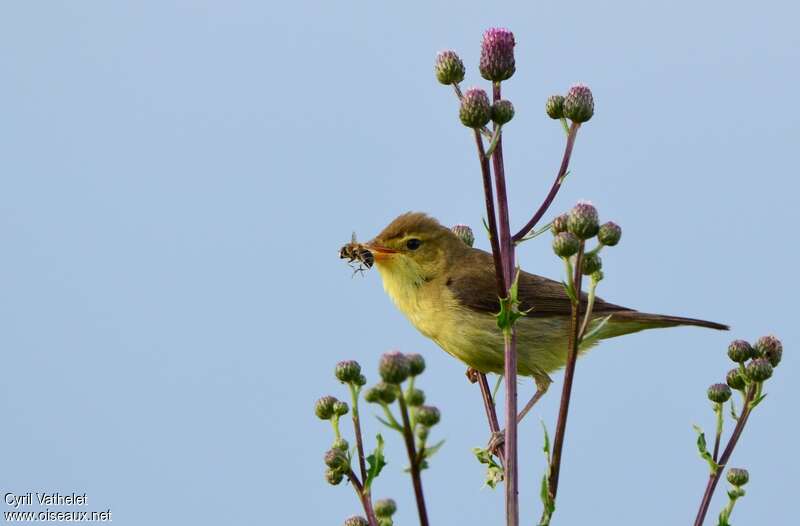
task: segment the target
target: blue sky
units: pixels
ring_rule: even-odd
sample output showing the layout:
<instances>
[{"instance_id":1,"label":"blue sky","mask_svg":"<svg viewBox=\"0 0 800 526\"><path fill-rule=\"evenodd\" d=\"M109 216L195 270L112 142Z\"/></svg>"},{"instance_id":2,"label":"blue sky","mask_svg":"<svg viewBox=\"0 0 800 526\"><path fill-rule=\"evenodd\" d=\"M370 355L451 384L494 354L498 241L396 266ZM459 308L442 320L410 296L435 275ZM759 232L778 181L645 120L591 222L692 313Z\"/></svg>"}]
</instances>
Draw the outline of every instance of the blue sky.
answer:
<instances>
[{"instance_id":1,"label":"blue sky","mask_svg":"<svg viewBox=\"0 0 800 526\"><path fill-rule=\"evenodd\" d=\"M359 507L349 487L324 484L322 459L330 431L312 415L313 400L324 393L344 394L331 375L336 360L359 359L373 382L379 354L393 348L424 354L429 365L420 385L444 416L434 435L448 440L423 476L433 524L501 524L502 494L482 487L483 472L469 451L489 438L478 392L463 376L464 367L413 330L384 294L375 271L356 279L336 255L353 230L366 239L404 210L425 210L447 224L468 223L479 232L483 208L480 178L470 133L458 122L454 95L433 78L435 52L453 47L469 68L465 87L483 82L477 72L480 35L489 25L507 26L517 34L517 71L504 90L518 112L504 136L513 225L523 225L550 185L563 149L563 132L542 113L545 97L581 80L593 88L597 113L579 134L570 177L553 208L554 214L585 198L624 228L623 242L605 255L606 278L599 293L608 300L648 311L703 317L733 325L729 334L690 328L637 334L601 345L578 364L555 523L686 524L694 518L707 475L690 425L714 426L704 389L731 368L724 351L729 340L774 333L784 340L786 354L732 461L751 470L751 482L733 517L735 524L782 523L794 508L798 426L792 378L798 375L794 230L799 221L794 151L800 137L798 7L791 2L539 2L453 3L189 1L5 3L0 10L0 97L0 333L3 379L0 383L0 491L87 492L89 511L111 509L116 524L338 524ZM561 374L554 389L521 429L521 511L526 524L539 515L538 484L543 468L539 419L554 428ZM388 436L388 465L375 493L398 500L397 524L415 524L414 505L399 436ZM517 259L529 271L560 278L561 267L544 240L522 246ZM370 437L380 430L372 407L364 409ZM725 503L721 496L712 504L712 519ZM532 394L532 382L524 382L521 396Z\"/></svg>"}]
</instances>

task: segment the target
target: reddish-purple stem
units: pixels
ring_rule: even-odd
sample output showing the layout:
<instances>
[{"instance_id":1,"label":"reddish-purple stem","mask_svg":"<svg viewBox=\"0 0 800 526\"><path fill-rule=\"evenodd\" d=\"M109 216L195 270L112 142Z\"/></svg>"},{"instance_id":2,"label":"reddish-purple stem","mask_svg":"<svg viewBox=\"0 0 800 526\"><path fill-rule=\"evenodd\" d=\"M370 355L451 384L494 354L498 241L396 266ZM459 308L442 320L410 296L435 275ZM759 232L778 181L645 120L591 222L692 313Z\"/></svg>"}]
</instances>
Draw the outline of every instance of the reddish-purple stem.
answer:
<instances>
[{"instance_id":1,"label":"reddish-purple stem","mask_svg":"<svg viewBox=\"0 0 800 526\"><path fill-rule=\"evenodd\" d=\"M412 479L418 511L420 526L428 526L428 520L422 485L420 469L420 463L422 459L418 457L414 442L413 431L411 427L408 411L402 392L397 396L403 423L403 434L410 465L410 471Z\"/></svg>"},{"instance_id":2,"label":"reddish-purple stem","mask_svg":"<svg viewBox=\"0 0 800 526\"><path fill-rule=\"evenodd\" d=\"M572 301L570 333L569 335L567 363L565 368L564 379L551 460L549 482L549 492L551 499L555 501L558 485L564 438L574 376L579 344L580 310L580 305L582 277L582 262L585 245L582 240L576 257L573 282L577 301Z\"/></svg>"},{"instance_id":3,"label":"reddish-purple stem","mask_svg":"<svg viewBox=\"0 0 800 526\"><path fill-rule=\"evenodd\" d=\"M378 526L378 522L373 509L369 492L366 491L355 473L351 470L348 471L347 476L354 488L361 502L368 520L369 526Z\"/></svg>"},{"instance_id":4,"label":"reddish-purple stem","mask_svg":"<svg viewBox=\"0 0 800 526\"><path fill-rule=\"evenodd\" d=\"M494 263L498 291L503 291L505 286L504 269L501 256L493 194L489 161L485 154L485 150L483 144L479 131L475 128L474 133L481 166L484 190L490 241ZM500 296L504 296L504 292L499 292Z\"/></svg>"},{"instance_id":5,"label":"reddish-purple stem","mask_svg":"<svg viewBox=\"0 0 800 526\"><path fill-rule=\"evenodd\" d=\"M518 242L535 227L549 208L557 194L562 184L568 169L571 156L575 140L580 124L572 122L568 132L567 141L559 170L552 186L544 201L536 212L526 225L512 237L512 242Z\"/></svg>"},{"instance_id":6,"label":"reddish-purple stem","mask_svg":"<svg viewBox=\"0 0 800 526\"><path fill-rule=\"evenodd\" d=\"M756 390L756 385L751 385L747 392L742 412L739 418L729 441L718 462L719 468L710 476L693 526L702 526L713 496L714 491L718 483L723 471L742 433L751 411L750 405L754 397Z\"/></svg>"}]
</instances>

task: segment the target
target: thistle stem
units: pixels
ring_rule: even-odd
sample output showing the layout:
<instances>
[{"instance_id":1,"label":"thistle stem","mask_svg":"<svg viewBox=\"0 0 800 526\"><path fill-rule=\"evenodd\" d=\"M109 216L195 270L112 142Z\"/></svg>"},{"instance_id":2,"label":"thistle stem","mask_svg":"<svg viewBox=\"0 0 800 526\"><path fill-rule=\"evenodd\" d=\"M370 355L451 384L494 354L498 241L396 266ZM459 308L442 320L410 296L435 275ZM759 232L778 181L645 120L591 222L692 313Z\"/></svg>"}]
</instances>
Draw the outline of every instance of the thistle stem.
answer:
<instances>
[{"instance_id":1,"label":"thistle stem","mask_svg":"<svg viewBox=\"0 0 800 526\"><path fill-rule=\"evenodd\" d=\"M491 178L491 171L488 158L485 154L483 143L480 136L480 132L476 129L474 133L479 159L481 166L488 226L496 277L497 286L500 295L504 297L505 285L504 268L501 256L500 244L498 234L497 222L494 204L494 199Z\"/></svg>"},{"instance_id":2,"label":"thistle stem","mask_svg":"<svg viewBox=\"0 0 800 526\"><path fill-rule=\"evenodd\" d=\"M573 282L575 291L575 300L572 301L570 330L568 348L568 353L558 417L550 467L550 475L548 481L550 498L555 501L557 493L560 471L560 467L568 413L574 376L579 344L580 303L582 272L582 261L586 242L581 241L576 257Z\"/></svg>"},{"instance_id":3,"label":"thistle stem","mask_svg":"<svg viewBox=\"0 0 800 526\"><path fill-rule=\"evenodd\" d=\"M351 483L355 491L361 502L368 520L369 526L378 526L378 522L373 509L371 499L369 492L365 492L362 483L354 472L350 469L347 474L348 479Z\"/></svg>"},{"instance_id":4,"label":"thistle stem","mask_svg":"<svg viewBox=\"0 0 800 526\"><path fill-rule=\"evenodd\" d=\"M357 448L361 480L366 481L367 474L365 460L362 435L358 407L358 388L351 383L348 384L351 395L352 409L352 418Z\"/></svg>"},{"instance_id":5,"label":"thistle stem","mask_svg":"<svg viewBox=\"0 0 800 526\"><path fill-rule=\"evenodd\" d=\"M575 140L580 124L573 122L570 127L567 136L567 140L560 167L553 184L549 192L544 201L528 223L514 235L512 239L516 242L521 240L529 231L533 229L549 208L557 194L562 184L568 168Z\"/></svg>"},{"instance_id":6,"label":"thistle stem","mask_svg":"<svg viewBox=\"0 0 800 526\"><path fill-rule=\"evenodd\" d=\"M591 281L586 310L581 327L579 333L578 340L579 344L583 339L589 324L592 314L594 304L595 300L596 289L599 282L593 279Z\"/></svg>"},{"instance_id":7,"label":"thistle stem","mask_svg":"<svg viewBox=\"0 0 800 526\"><path fill-rule=\"evenodd\" d=\"M420 460L417 455L414 439L409 417L408 410L402 391L400 391L398 398L403 424L403 434L410 465L410 470L420 522L420 526L428 526L428 520L422 485L420 470Z\"/></svg>"},{"instance_id":8,"label":"thistle stem","mask_svg":"<svg viewBox=\"0 0 800 526\"><path fill-rule=\"evenodd\" d=\"M714 410L716 417L716 433L714 446L713 453L713 459L716 463L718 461L719 450L723 428L723 403L715 403Z\"/></svg>"},{"instance_id":9,"label":"thistle stem","mask_svg":"<svg viewBox=\"0 0 800 526\"><path fill-rule=\"evenodd\" d=\"M505 453L506 522L508 526L517 526L519 522L518 489L517 410L517 370L516 331L513 324L503 331L504 339L504 375L506 379L505 434ZM494 124L497 137L497 141L492 158L497 196L501 258L504 281L503 286L498 290L500 298L508 298L514 277L515 259L515 246L512 240L510 226L507 193L504 170L501 125ZM493 82L493 102L501 100L501 82Z\"/></svg>"},{"instance_id":10,"label":"thistle stem","mask_svg":"<svg viewBox=\"0 0 800 526\"><path fill-rule=\"evenodd\" d=\"M718 461L719 469L709 475L709 479L693 526L702 526L709 507L715 489L727 463L743 431L752 409L751 405L756 393L756 385L750 385L748 388L743 408L736 425L727 445Z\"/></svg>"}]
</instances>

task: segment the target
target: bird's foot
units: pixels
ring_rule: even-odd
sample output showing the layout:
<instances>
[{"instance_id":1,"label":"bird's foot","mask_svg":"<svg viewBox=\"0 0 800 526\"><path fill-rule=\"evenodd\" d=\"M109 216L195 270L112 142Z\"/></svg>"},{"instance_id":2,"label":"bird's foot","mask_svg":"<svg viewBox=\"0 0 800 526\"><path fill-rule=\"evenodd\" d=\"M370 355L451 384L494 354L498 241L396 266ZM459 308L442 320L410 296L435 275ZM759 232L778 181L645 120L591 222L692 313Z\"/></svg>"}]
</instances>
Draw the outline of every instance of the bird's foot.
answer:
<instances>
[{"instance_id":1,"label":"bird's foot","mask_svg":"<svg viewBox=\"0 0 800 526\"><path fill-rule=\"evenodd\" d=\"M502 459L504 451L505 435L505 430L503 430L492 433L487 445L487 450L496 456Z\"/></svg>"}]
</instances>

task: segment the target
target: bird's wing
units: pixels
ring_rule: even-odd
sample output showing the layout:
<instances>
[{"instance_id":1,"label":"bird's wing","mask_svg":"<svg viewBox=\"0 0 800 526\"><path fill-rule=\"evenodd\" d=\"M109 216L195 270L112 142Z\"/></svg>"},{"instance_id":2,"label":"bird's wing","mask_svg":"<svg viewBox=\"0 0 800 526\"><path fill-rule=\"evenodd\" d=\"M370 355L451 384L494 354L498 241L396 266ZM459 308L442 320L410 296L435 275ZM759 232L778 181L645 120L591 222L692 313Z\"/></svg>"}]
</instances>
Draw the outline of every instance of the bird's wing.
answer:
<instances>
[{"instance_id":1,"label":"bird's wing","mask_svg":"<svg viewBox=\"0 0 800 526\"><path fill-rule=\"evenodd\" d=\"M493 260L491 254L474 248L462 265L453 265L454 271L447 278L446 284L462 306L479 312L497 313L500 309ZM520 309L524 311L529 310L528 316L569 316L571 312L571 303L562 283L520 270L518 294L520 302ZM628 308L606 302L599 298L595 298L593 312L600 314L633 310ZM587 293L582 293L582 302L585 307L587 300ZM469 269L481 268L481 272L469 271Z\"/></svg>"}]
</instances>

